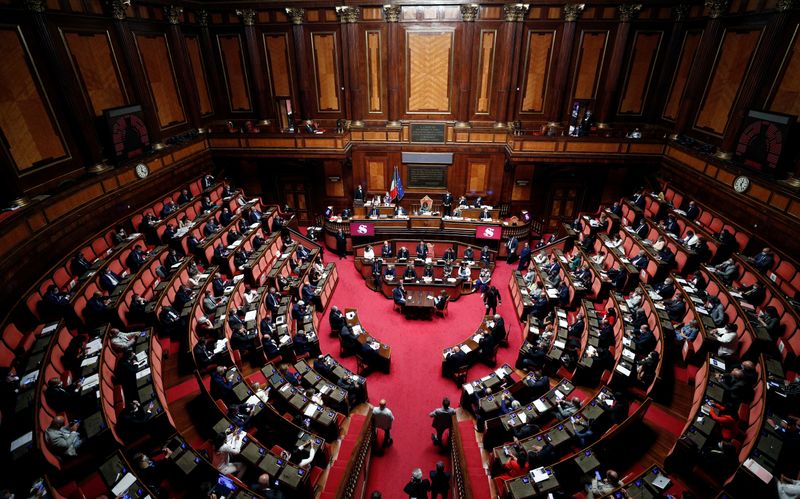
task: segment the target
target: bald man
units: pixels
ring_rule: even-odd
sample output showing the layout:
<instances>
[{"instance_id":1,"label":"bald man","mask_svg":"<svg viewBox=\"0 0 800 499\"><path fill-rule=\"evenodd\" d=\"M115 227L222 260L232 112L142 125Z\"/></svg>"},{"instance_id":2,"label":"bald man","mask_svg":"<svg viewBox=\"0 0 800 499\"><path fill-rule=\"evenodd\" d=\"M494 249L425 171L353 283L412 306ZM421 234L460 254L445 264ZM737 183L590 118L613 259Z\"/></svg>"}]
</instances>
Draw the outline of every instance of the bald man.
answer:
<instances>
[{"instance_id":1,"label":"bald man","mask_svg":"<svg viewBox=\"0 0 800 499\"><path fill-rule=\"evenodd\" d=\"M45 432L45 440L53 452L60 457L73 457L77 455L77 451L83 442L78 433L78 423L76 422L68 427L63 416L56 416L52 421L50 425Z\"/></svg>"},{"instance_id":2,"label":"bald man","mask_svg":"<svg viewBox=\"0 0 800 499\"><path fill-rule=\"evenodd\" d=\"M384 431L385 434L381 451L393 443L390 432L394 419L392 411L386 407L386 399L381 399L378 407L373 407L373 415L376 429L380 429Z\"/></svg>"}]
</instances>

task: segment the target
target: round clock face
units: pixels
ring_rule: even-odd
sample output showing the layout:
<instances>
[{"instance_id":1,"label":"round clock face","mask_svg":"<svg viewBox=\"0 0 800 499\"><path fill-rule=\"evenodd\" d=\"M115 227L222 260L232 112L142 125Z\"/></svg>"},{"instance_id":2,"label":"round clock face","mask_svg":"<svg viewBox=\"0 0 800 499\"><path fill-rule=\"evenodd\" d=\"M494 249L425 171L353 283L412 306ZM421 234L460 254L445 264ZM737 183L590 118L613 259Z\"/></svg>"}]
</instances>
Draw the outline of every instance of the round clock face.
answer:
<instances>
[{"instance_id":1,"label":"round clock face","mask_svg":"<svg viewBox=\"0 0 800 499\"><path fill-rule=\"evenodd\" d=\"M143 163L140 163L136 165L135 170L136 175L140 178L146 178L149 174L149 169L147 165Z\"/></svg>"},{"instance_id":2,"label":"round clock face","mask_svg":"<svg viewBox=\"0 0 800 499\"><path fill-rule=\"evenodd\" d=\"M749 178L745 176L738 176L734 181L733 185L736 192L741 193L745 192L749 188L750 182Z\"/></svg>"}]
</instances>

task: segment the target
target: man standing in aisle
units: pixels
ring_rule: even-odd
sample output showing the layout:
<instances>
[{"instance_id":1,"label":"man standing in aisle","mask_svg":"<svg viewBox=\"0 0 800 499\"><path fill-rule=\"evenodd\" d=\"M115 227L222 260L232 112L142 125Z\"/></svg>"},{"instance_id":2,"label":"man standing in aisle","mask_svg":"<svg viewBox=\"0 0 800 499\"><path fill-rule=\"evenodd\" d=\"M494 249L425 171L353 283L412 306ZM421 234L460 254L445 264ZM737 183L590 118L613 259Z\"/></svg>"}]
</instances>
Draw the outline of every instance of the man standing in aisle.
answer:
<instances>
[{"instance_id":1,"label":"man standing in aisle","mask_svg":"<svg viewBox=\"0 0 800 499\"><path fill-rule=\"evenodd\" d=\"M383 444L378 454L382 454L384 449L389 446L392 445L393 441L390 433L394 418L392 411L386 407L386 399L381 399L378 407L373 407L373 418L374 416L376 430L379 429L383 430L384 434Z\"/></svg>"}]
</instances>

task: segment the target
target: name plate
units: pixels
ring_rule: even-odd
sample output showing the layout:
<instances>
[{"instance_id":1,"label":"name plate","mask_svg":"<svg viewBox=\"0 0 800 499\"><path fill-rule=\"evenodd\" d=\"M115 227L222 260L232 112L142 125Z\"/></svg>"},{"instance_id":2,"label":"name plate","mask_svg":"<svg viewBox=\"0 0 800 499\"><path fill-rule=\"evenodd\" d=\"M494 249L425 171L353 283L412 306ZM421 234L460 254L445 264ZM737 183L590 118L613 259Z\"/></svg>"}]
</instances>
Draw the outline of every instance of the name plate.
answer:
<instances>
[{"instance_id":1,"label":"name plate","mask_svg":"<svg viewBox=\"0 0 800 499\"><path fill-rule=\"evenodd\" d=\"M410 141L413 143L445 143L445 137L446 125L442 123L412 123L410 126Z\"/></svg>"}]
</instances>

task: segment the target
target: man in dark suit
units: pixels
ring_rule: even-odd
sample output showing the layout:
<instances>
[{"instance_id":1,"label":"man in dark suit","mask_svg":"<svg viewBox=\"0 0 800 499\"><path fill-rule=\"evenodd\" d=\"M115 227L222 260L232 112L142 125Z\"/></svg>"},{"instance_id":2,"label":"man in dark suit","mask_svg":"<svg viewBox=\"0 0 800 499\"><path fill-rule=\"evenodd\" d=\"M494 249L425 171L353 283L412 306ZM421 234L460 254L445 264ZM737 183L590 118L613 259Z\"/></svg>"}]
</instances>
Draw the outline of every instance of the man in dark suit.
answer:
<instances>
[{"instance_id":1,"label":"man in dark suit","mask_svg":"<svg viewBox=\"0 0 800 499\"><path fill-rule=\"evenodd\" d=\"M329 315L329 321L331 328L331 332L337 332L341 330L346 324L346 320L344 315L337 306L332 306Z\"/></svg>"},{"instance_id":2,"label":"man in dark suit","mask_svg":"<svg viewBox=\"0 0 800 499\"><path fill-rule=\"evenodd\" d=\"M752 264L761 272L767 272L773 267L775 262L774 255L770 248L764 247L762 251L751 259Z\"/></svg>"},{"instance_id":3,"label":"man in dark suit","mask_svg":"<svg viewBox=\"0 0 800 499\"><path fill-rule=\"evenodd\" d=\"M619 217L623 216L622 215L622 208L619 202L614 202L612 206L609 209L610 212L615 215Z\"/></svg>"},{"instance_id":4,"label":"man in dark suit","mask_svg":"<svg viewBox=\"0 0 800 499\"><path fill-rule=\"evenodd\" d=\"M71 262L71 272L74 277L80 277L91 268L92 264L84 257L83 252L78 252L73 258Z\"/></svg>"},{"instance_id":5,"label":"man in dark suit","mask_svg":"<svg viewBox=\"0 0 800 499\"><path fill-rule=\"evenodd\" d=\"M676 291L673 279L669 277L660 283L655 285L653 289L662 299L666 300L671 299L674 295Z\"/></svg>"},{"instance_id":6,"label":"man in dark suit","mask_svg":"<svg viewBox=\"0 0 800 499\"><path fill-rule=\"evenodd\" d=\"M452 213L453 195L448 191L442 196L442 200L443 216L450 216Z\"/></svg>"},{"instance_id":7,"label":"man in dark suit","mask_svg":"<svg viewBox=\"0 0 800 499\"><path fill-rule=\"evenodd\" d=\"M490 213L488 208L484 207L479 215L479 219L484 221L493 219L492 218L491 213Z\"/></svg>"},{"instance_id":8,"label":"man in dark suit","mask_svg":"<svg viewBox=\"0 0 800 499\"><path fill-rule=\"evenodd\" d=\"M505 323L503 317L499 314L495 314L493 317L493 325L491 329L491 335L495 344L500 344L505 338L506 332L505 327Z\"/></svg>"},{"instance_id":9,"label":"man in dark suit","mask_svg":"<svg viewBox=\"0 0 800 499\"><path fill-rule=\"evenodd\" d=\"M458 348L452 348L444 353L443 366L443 373L447 376L451 376L462 367L466 366L468 363L466 354Z\"/></svg>"},{"instance_id":10,"label":"man in dark suit","mask_svg":"<svg viewBox=\"0 0 800 499\"><path fill-rule=\"evenodd\" d=\"M633 336L631 340L633 344L635 352L639 355L647 355L655 348L657 341L654 335L647 324L642 324L638 331L634 331Z\"/></svg>"},{"instance_id":11,"label":"man in dark suit","mask_svg":"<svg viewBox=\"0 0 800 499\"><path fill-rule=\"evenodd\" d=\"M643 192L638 192L633 195L631 199L634 205L640 209L644 209L646 204L646 201L644 192L642 191Z\"/></svg>"},{"instance_id":12,"label":"man in dark suit","mask_svg":"<svg viewBox=\"0 0 800 499\"><path fill-rule=\"evenodd\" d=\"M428 253L428 248L424 241L421 241L417 244L416 249L416 257L423 260L427 257Z\"/></svg>"},{"instance_id":13,"label":"man in dark suit","mask_svg":"<svg viewBox=\"0 0 800 499\"><path fill-rule=\"evenodd\" d=\"M409 252L407 248L403 246L398 250L397 257L399 259L408 259L409 257Z\"/></svg>"},{"instance_id":14,"label":"man in dark suit","mask_svg":"<svg viewBox=\"0 0 800 499\"><path fill-rule=\"evenodd\" d=\"M675 255L670 248L666 246L658 252L658 256L662 263L666 264L667 266L671 266L675 264Z\"/></svg>"},{"instance_id":15,"label":"man in dark suit","mask_svg":"<svg viewBox=\"0 0 800 499\"><path fill-rule=\"evenodd\" d=\"M677 295L674 299L665 301L664 304L667 314L672 322L681 322L686 312L686 304L682 295Z\"/></svg>"},{"instance_id":16,"label":"man in dark suit","mask_svg":"<svg viewBox=\"0 0 800 499\"><path fill-rule=\"evenodd\" d=\"M193 293L191 289L184 285L180 285L176 293L174 298L173 305L177 310L182 310L185 306L187 304L192 301L193 297Z\"/></svg>"},{"instance_id":17,"label":"man in dark suit","mask_svg":"<svg viewBox=\"0 0 800 499\"><path fill-rule=\"evenodd\" d=\"M360 345L358 341L357 337L349 327L345 325L342 329L339 335L340 342L342 350L349 354L353 354L359 351Z\"/></svg>"},{"instance_id":18,"label":"man in dark suit","mask_svg":"<svg viewBox=\"0 0 800 499\"><path fill-rule=\"evenodd\" d=\"M101 288L111 294L122 279L122 277L109 269L106 269L101 276L99 283Z\"/></svg>"},{"instance_id":19,"label":"man in dark suit","mask_svg":"<svg viewBox=\"0 0 800 499\"><path fill-rule=\"evenodd\" d=\"M393 289L392 294L394 303L400 305L401 307L406 304L405 293L404 287L401 282L398 286Z\"/></svg>"},{"instance_id":20,"label":"man in dark suit","mask_svg":"<svg viewBox=\"0 0 800 499\"><path fill-rule=\"evenodd\" d=\"M440 461L436 463L436 469L429 472L429 474L431 485L431 499L437 499L440 495L443 499L447 499L451 476L449 472L444 471L444 463Z\"/></svg>"},{"instance_id":21,"label":"man in dark suit","mask_svg":"<svg viewBox=\"0 0 800 499\"><path fill-rule=\"evenodd\" d=\"M320 296L316 292L317 288L309 283L307 283L302 287L301 291L302 299L307 303L312 304L317 307L321 309L321 300Z\"/></svg>"},{"instance_id":22,"label":"man in dark suit","mask_svg":"<svg viewBox=\"0 0 800 499\"><path fill-rule=\"evenodd\" d=\"M193 198L191 194L188 189L182 189L181 193L178 198L177 202L182 205L192 201Z\"/></svg>"},{"instance_id":23,"label":"man in dark suit","mask_svg":"<svg viewBox=\"0 0 800 499\"><path fill-rule=\"evenodd\" d=\"M306 305L304 301L300 299L292 308L291 315L292 319L296 321L300 321L306 314Z\"/></svg>"},{"instance_id":24,"label":"man in dark suit","mask_svg":"<svg viewBox=\"0 0 800 499\"><path fill-rule=\"evenodd\" d=\"M539 369L535 370L522 381L527 387L531 389L531 398L536 399L542 396L550 390L550 386L549 377L543 374Z\"/></svg>"},{"instance_id":25,"label":"man in dark suit","mask_svg":"<svg viewBox=\"0 0 800 499\"><path fill-rule=\"evenodd\" d=\"M393 264L388 264L384 273L385 277L390 277L395 278L396 276L396 270Z\"/></svg>"},{"instance_id":26,"label":"man in dark suit","mask_svg":"<svg viewBox=\"0 0 800 499\"><path fill-rule=\"evenodd\" d=\"M506 243L507 253L508 254L507 259L507 263L511 264L515 261L517 257L516 250L518 246L518 240L516 236L511 236Z\"/></svg>"},{"instance_id":27,"label":"man in dark suit","mask_svg":"<svg viewBox=\"0 0 800 499\"><path fill-rule=\"evenodd\" d=\"M403 275L404 279L417 279L417 275L414 267L412 264L408 264L410 265L407 265L406 269Z\"/></svg>"},{"instance_id":28,"label":"man in dark suit","mask_svg":"<svg viewBox=\"0 0 800 499\"><path fill-rule=\"evenodd\" d=\"M691 220L695 220L699 214L700 210L699 209L696 205L694 201L690 201L686 210L686 214L685 215L687 219Z\"/></svg>"},{"instance_id":29,"label":"man in dark suit","mask_svg":"<svg viewBox=\"0 0 800 499\"><path fill-rule=\"evenodd\" d=\"M473 207L479 208L483 206L482 196L478 196L474 201L473 203Z\"/></svg>"},{"instance_id":30,"label":"man in dark suit","mask_svg":"<svg viewBox=\"0 0 800 499\"><path fill-rule=\"evenodd\" d=\"M456 254L454 248L450 247L443 252L442 259L446 262L451 262L455 260L456 256Z\"/></svg>"},{"instance_id":31,"label":"man in dark suit","mask_svg":"<svg viewBox=\"0 0 800 499\"><path fill-rule=\"evenodd\" d=\"M644 251L641 251L630 261L633 266L640 270L644 270L648 267L649 260Z\"/></svg>"},{"instance_id":32,"label":"man in dark suit","mask_svg":"<svg viewBox=\"0 0 800 499\"><path fill-rule=\"evenodd\" d=\"M388 241L384 241L384 242L381 248L381 257L384 258L391 258L393 254L392 248Z\"/></svg>"},{"instance_id":33,"label":"man in dark suit","mask_svg":"<svg viewBox=\"0 0 800 499\"><path fill-rule=\"evenodd\" d=\"M634 231L636 235L640 239L645 239L648 235L650 231L650 228L644 219L642 219L639 224Z\"/></svg>"},{"instance_id":34,"label":"man in dark suit","mask_svg":"<svg viewBox=\"0 0 800 499\"><path fill-rule=\"evenodd\" d=\"M526 269L530 263L531 255L531 250L529 244L525 242L519 256L519 262L517 268L517 270L521 271Z\"/></svg>"},{"instance_id":35,"label":"man in dark suit","mask_svg":"<svg viewBox=\"0 0 800 499\"><path fill-rule=\"evenodd\" d=\"M766 297L766 291L763 285L757 281L750 285L742 287L738 289L745 301L746 301L755 307L759 307Z\"/></svg>"},{"instance_id":36,"label":"man in dark suit","mask_svg":"<svg viewBox=\"0 0 800 499\"><path fill-rule=\"evenodd\" d=\"M209 391L212 398L222 400L227 404L238 402L236 396L233 390L235 384L231 376L227 375L225 366L218 366L211 375L210 380L210 386Z\"/></svg>"},{"instance_id":37,"label":"man in dark suit","mask_svg":"<svg viewBox=\"0 0 800 499\"><path fill-rule=\"evenodd\" d=\"M105 296L97 290L87 302L84 313L89 321L95 324L98 324L108 319L108 311L109 313L108 304L109 298Z\"/></svg>"},{"instance_id":38,"label":"man in dark suit","mask_svg":"<svg viewBox=\"0 0 800 499\"><path fill-rule=\"evenodd\" d=\"M364 193L363 187L359 184L355 189L353 197L354 201L358 201L363 202L365 194Z\"/></svg>"},{"instance_id":39,"label":"man in dark suit","mask_svg":"<svg viewBox=\"0 0 800 499\"><path fill-rule=\"evenodd\" d=\"M126 264L129 269L133 272L137 272L143 266L146 261L147 255L142 249L141 245L137 244L131 251L126 259Z\"/></svg>"}]
</instances>

